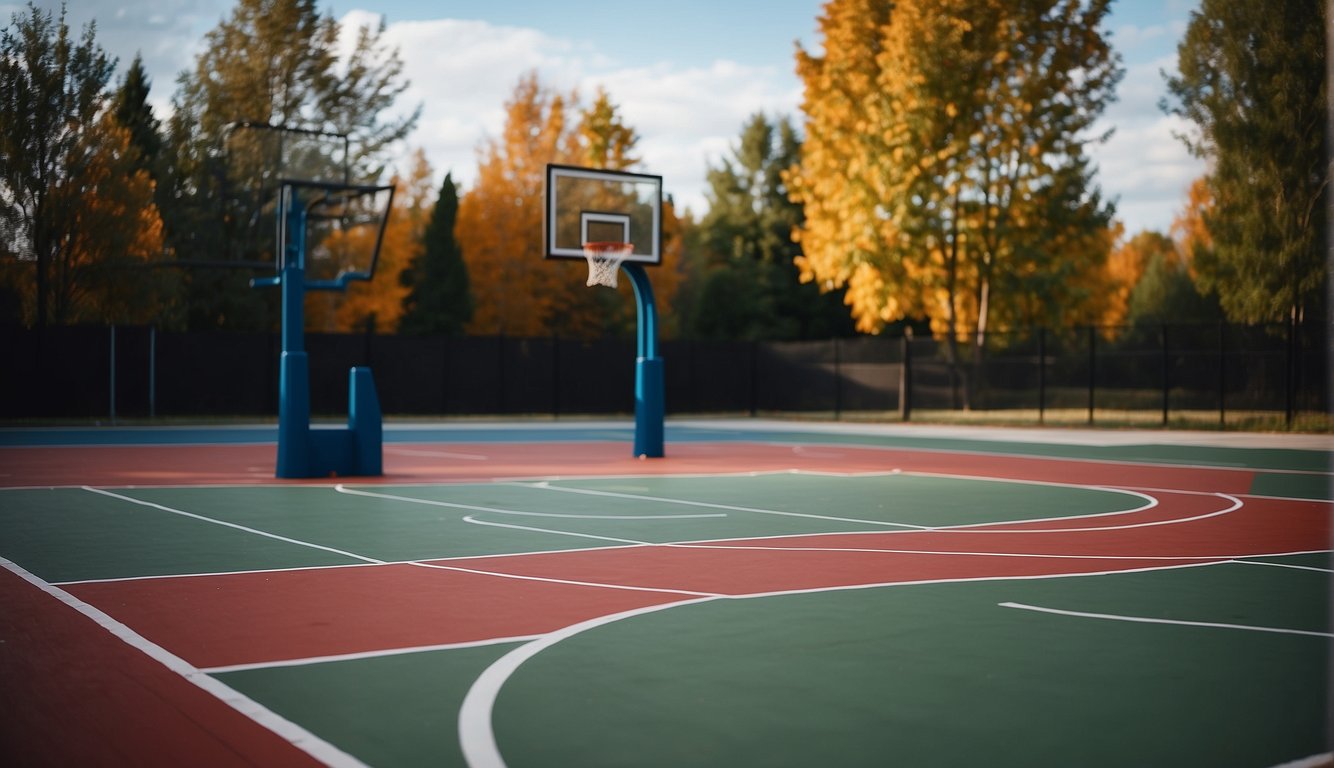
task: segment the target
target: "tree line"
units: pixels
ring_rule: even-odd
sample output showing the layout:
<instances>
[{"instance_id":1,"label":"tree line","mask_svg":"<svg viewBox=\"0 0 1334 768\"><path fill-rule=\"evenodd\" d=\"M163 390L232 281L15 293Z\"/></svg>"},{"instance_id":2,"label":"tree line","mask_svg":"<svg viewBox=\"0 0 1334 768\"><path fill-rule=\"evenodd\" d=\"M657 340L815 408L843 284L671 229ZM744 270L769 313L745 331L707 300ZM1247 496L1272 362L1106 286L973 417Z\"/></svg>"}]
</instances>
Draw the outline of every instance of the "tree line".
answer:
<instances>
[{"instance_id":1,"label":"tree line","mask_svg":"<svg viewBox=\"0 0 1334 768\"><path fill-rule=\"evenodd\" d=\"M1097 184L1089 147L1107 138L1093 132L1124 72L1105 31L1110 0L828 0L820 11L818 50L798 50L795 65L805 87L800 116L753 114L727 152L708 166L705 212L681 211L669 197L663 211L664 264L653 273L667 334L699 338L774 339L822 338L909 328L945 339L955 361L976 359L992 329L1216 320L1310 322L1324 317L1327 196L1323 16L1320 0L1283 0L1261 5L1206 0L1193 12L1162 107L1195 127L1186 145L1209 162L1169 232L1126 233ZM419 111L398 105L408 86L399 52L385 42L385 25L356 29L350 53L339 54L340 24L309 0L239 0L177 82L169 117L160 120L149 103L150 84L138 57L112 87L116 64L97 44L94 24L74 35L63 17L28 4L0 33L0 321L34 326L83 322L144 323L187 329L273 329L279 316L274 292L249 289L250 263L267 256L245 248L224 148L229 124L242 120L346 134L353 149L346 161L358 180L378 181L389 174L389 161L417 127ZM392 179L398 187L374 281L308 300L308 329L590 338L631 333L635 317L627 291L588 290L577 267L540 258L541 203L546 163L640 170L639 135L605 89L585 97L552 89L534 71L521 77L505 104L505 126L479 146L476 182L461 190L447 172L442 185L420 149Z\"/></svg>"}]
</instances>

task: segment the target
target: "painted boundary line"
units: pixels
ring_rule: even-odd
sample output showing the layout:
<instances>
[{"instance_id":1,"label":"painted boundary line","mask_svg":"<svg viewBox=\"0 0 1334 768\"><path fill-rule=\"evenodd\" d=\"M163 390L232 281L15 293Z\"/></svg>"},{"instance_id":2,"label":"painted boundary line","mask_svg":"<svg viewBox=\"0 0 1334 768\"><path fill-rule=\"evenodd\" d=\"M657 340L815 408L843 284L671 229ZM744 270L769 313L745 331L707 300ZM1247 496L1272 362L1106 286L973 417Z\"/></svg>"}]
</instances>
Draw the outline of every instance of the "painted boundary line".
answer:
<instances>
[{"instance_id":1,"label":"painted boundary line","mask_svg":"<svg viewBox=\"0 0 1334 768\"><path fill-rule=\"evenodd\" d=\"M721 600L743 600L868 589L907 587L937 584L1022 581L1093 577L1211 567L1235 561L1222 560L1208 563L1189 563L1110 571L1036 575L967 577L850 585L702 598L644 607L596 618L555 631L512 650L497 660L477 677L466 695L458 716L458 733L462 750L469 768L505 768L506 764L496 741L492 722L494 705L501 689L510 677L525 663L546 649L588 631L620 621L661 611ZM1252 629L1261 631L1332 636L1324 633L1230 625L1203 625L1221 628ZM1020 607L1020 603L1007 606Z\"/></svg>"},{"instance_id":2,"label":"painted boundary line","mask_svg":"<svg viewBox=\"0 0 1334 768\"><path fill-rule=\"evenodd\" d=\"M282 668L333 662L364 660L435 651L456 650L514 643L524 643L540 639L541 635L490 638L476 641L419 646L289 659L266 662L247 663L204 668L199 671L209 674L217 674L241 671Z\"/></svg>"},{"instance_id":3,"label":"painted boundary line","mask_svg":"<svg viewBox=\"0 0 1334 768\"><path fill-rule=\"evenodd\" d=\"M545 577L530 576L445 565L425 560L416 560L396 562L385 561L302 540L284 536L139 499L98 489L90 486L83 486L83 490L154 509L276 540L290 544L333 553L360 561L354 564L332 565L327 567L406 565L430 569L476 574L508 579L622 590L674 594L696 597L707 593L622 584L579 581ZM499 512L505 511L493 508L438 502L442 505L470 509ZM525 528L522 526L507 526L503 524L474 521L465 516L465 522L502 527ZM321 567L316 566L293 570L313 570ZM631 542L637 545L653 546L645 542ZM404 501L411 501L406 497L390 497ZM115 579L124 582L136 579Z\"/></svg>"},{"instance_id":4,"label":"painted boundary line","mask_svg":"<svg viewBox=\"0 0 1334 768\"><path fill-rule=\"evenodd\" d=\"M1003 602L996 604L1000 607L1071 617L1108 620L1124 622L1194 627L1216 629L1226 629L1329 638L1334 638L1334 633L1272 627L1168 619L1064 610L1011 602Z\"/></svg>"},{"instance_id":5,"label":"painted boundary line","mask_svg":"<svg viewBox=\"0 0 1334 768\"><path fill-rule=\"evenodd\" d=\"M469 689L461 705L457 722L459 741L466 763L472 768L505 768L506 764L501 756L492 725L492 712L497 697L504 684L521 665L542 651L566 639L592 629L626 619L670 608L703 603L725 598L706 597L698 599L645 607L599 617L562 628L511 651L486 668Z\"/></svg>"},{"instance_id":6,"label":"painted boundary line","mask_svg":"<svg viewBox=\"0 0 1334 768\"><path fill-rule=\"evenodd\" d=\"M285 718L219 681L149 640L95 607L48 583L8 559L0 558L0 565L43 592L80 613L114 636L182 677L187 681L317 760L337 768L361 768L364 763L297 724Z\"/></svg>"}]
</instances>

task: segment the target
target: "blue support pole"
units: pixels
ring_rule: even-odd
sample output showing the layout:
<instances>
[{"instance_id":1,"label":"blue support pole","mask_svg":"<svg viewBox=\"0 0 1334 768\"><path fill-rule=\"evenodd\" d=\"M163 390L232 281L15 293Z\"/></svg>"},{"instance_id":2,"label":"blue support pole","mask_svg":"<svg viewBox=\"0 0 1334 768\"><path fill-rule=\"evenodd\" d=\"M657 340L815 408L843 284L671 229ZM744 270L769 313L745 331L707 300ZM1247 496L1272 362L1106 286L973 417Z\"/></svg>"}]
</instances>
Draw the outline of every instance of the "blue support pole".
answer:
<instances>
[{"instance_id":1,"label":"blue support pole","mask_svg":"<svg viewBox=\"0 0 1334 768\"><path fill-rule=\"evenodd\" d=\"M305 207L295 193L285 190L287 240L283 244L280 278L282 324L281 339L278 448L276 476L282 478L298 478L311 476L309 373L307 354L304 349L304 263Z\"/></svg>"},{"instance_id":2,"label":"blue support pole","mask_svg":"<svg viewBox=\"0 0 1334 768\"><path fill-rule=\"evenodd\" d=\"M645 270L641 264L623 263L621 269L630 277L636 298L637 310L637 350L635 396L635 424L634 455L638 457L659 458L664 457L665 381L663 361L658 355L657 313L653 292Z\"/></svg>"},{"instance_id":3,"label":"blue support pole","mask_svg":"<svg viewBox=\"0 0 1334 768\"><path fill-rule=\"evenodd\" d=\"M382 415L370 367L354 367L350 370L349 383L349 405L348 430L352 437L352 459L357 475L382 475L382 442L383 436Z\"/></svg>"},{"instance_id":4,"label":"blue support pole","mask_svg":"<svg viewBox=\"0 0 1334 768\"><path fill-rule=\"evenodd\" d=\"M308 358L304 346L304 297L307 287L341 289L342 285L332 286L306 283L304 271L306 207L293 188L284 189L285 232L280 273L277 277L253 281L256 286L278 285L281 289L282 309L278 443L276 477L299 478L382 474L382 416L370 368L356 367L350 371L348 428L312 429Z\"/></svg>"}]
</instances>

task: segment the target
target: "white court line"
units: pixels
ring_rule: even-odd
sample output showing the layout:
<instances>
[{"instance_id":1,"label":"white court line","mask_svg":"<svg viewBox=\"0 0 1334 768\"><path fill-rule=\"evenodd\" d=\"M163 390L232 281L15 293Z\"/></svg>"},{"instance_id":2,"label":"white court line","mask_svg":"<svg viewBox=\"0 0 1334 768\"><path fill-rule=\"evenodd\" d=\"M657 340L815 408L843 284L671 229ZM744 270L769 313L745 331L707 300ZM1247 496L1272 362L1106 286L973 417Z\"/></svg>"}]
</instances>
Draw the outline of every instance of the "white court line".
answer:
<instances>
[{"instance_id":1,"label":"white court line","mask_svg":"<svg viewBox=\"0 0 1334 768\"><path fill-rule=\"evenodd\" d=\"M1119 525L1066 528L986 530L963 530L959 527L941 528L940 532L953 532L981 534L1071 533L1078 532L1123 530L1173 525L1206 519L1230 513L1242 508L1244 504L1238 497L1229 494L1186 491L1180 493L1215 496L1227 501L1232 501L1231 505L1223 509L1207 513L1186 517ZM1073 516L1066 518L1056 518L1066 520L1076 520L1091 516ZM1025 521L1012 521L1007 523L994 523L994 525L1019 524ZM1159 491L1165 493L1177 493L1174 491Z\"/></svg>"},{"instance_id":2,"label":"white court line","mask_svg":"<svg viewBox=\"0 0 1334 768\"><path fill-rule=\"evenodd\" d=\"M612 542L624 545L639 546L658 546L654 543L644 541L558 530L480 520L470 515L462 518L463 522L477 525L503 528L580 538ZM582 550L562 550L565 551L586 551Z\"/></svg>"},{"instance_id":3,"label":"white court line","mask_svg":"<svg viewBox=\"0 0 1334 768\"><path fill-rule=\"evenodd\" d=\"M1164 493L1177 493L1216 496L1233 503L1225 509L1189 517L1110 526L1065 528L978 530L977 525L1001 526L1051 521L1071 521L1111 515L1128 514L1153 508L1160 503L1157 499L1137 490L1073 484L1065 485L1039 481L1032 483L1021 480L1000 480L1009 483L1045 485L1129 494L1147 499L1150 503L1131 510L1075 516L1026 520L995 521L991 523L936 527L772 510L644 495L585 489L540 483L531 484L515 483L520 486L569 493L710 508L718 508L734 511L818 519L908 529L904 531L886 531L886 533L903 533L923 531L998 534L1029 534L1119 530L1168 525L1190 522L1230 513L1242 507L1244 503L1234 495L1193 491L1173 491L1165 489L1149 489Z\"/></svg>"},{"instance_id":4,"label":"white court line","mask_svg":"<svg viewBox=\"0 0 1334 768\"><path fill-rule=\"evenodd\" d=\"M640 592L649 592L691 596L696 597L717 597L721 594L677 589L648 587L635 585L585 581L516 574L443 565L429 562L413 562L413 566L496 577L506 579L529 581Z\"/></svg>"},{"instance_id":5,"label":"white court line","mask_svg":"<svg viewBox=\"0 0 1334 768\"><path fill-rule=\"evenodd\" d=\"M1285 563L1279 563L1238 559L1233 559L1237 564L1268 567L1274 567L1298 570L1304 570L1323 573L1334 573L1334 570L1324 568ZM1242 557L1253 557L1259 555L1251 554ZM1309 554L1316 554L1315 551Z\"/></svg>"},{"instance_id":6,"label":"white court line","mask_svg":"<svg viewBox=\"0 0 1334 768\"><path fill-rule=\"evenodd\" d=\"M223 526L301 546L338 553L360 560L367 564L382 565L396 564L387 561L374 559L308 542L281 536L256 529L210 518L157 504L85 486L86 490L133 503ZM446 566L416 560L397 564L403 564L445 570L462 571L501 578L626 590L669 593L695 596L709 594L698 592L606 583L573 581ZM577 534L531 528L529 530L622 542L648 546L654 545L644 542L614 539L583 534ZM465 517L463 521L481 525L526 529L526 527L480 521ZM497 511L483 506L482 511ZM449 504L438 502L447 506L466 506ZM413 501L407 497L402 498L406 501Z\"/></svg>"},{"instance_id":7,"label":"white court line","mask_svg":"<svg viewBox=\"0 0 1334 768\"><path fill-rule=\"evenodd\" d=\"M367 557L335 548L295 539L249 527L196 514L100 489L88 486L82 486L83 490L139 505L221 526L227 527L296 545L326 551L367 563L379 565L385 564L385 561Z\"/></svg>"},{"instance_id":8,"label":"white court line","mask_svg":"<svg viewBox=\"0 0 1334 768\"><path fill-rule=\"evenodd\" d=\"M949 578L906 582L892 582L787 590L691 600L646 607L601 617L563 628L513 650L493 663L475 680L466 695L458 717L458 728L461 747L470 768L502 768L506 765L496 742L492 725L494 704L501 689L518 668L543 650L590 630L616 622L659 611L699 604L718 599L740 600L881 588L890 588L951 583L1025 581L1138 573L1214 566L1218 563L1200 563L1069 574L1050 574L1023 576Z\"/></svg>"},{"instance_id":9,"label":"white court line","mask_svg":"<svg viewBox=\"0 0 1334 768\"><path fill-rule=\"evenodd\" d=\"M747 440L777 447L806 447L873 450L1005 458L1041 461L1056 461L1138 467L1202 470L1225 472L1244 472L1323 476L1334 477L1334 471L1267 468L1238 464L1209 464L1175 463L1159 461L1138 461L1123 459L1061 456L1057 454L1035 454L977 449L947 448L874 444L816 442L796 443L789 441ZM1310 448L1293 449L1311 452L1330 451L1327 447L1322 449ZM1245 448L1220 446L1230 450L1249 450ZM1209 448L1218 446L1189 446L1199 448ZM1094 446L1099 447L1137 447L1133 446ZM1027 444L1052 445L1040 443Z\"/></svg>"},{"instance_id":10,"label":"white court line","mask_svg":"<svg viewBox=\"0 0 1334 768\"><path fill-rule=\"evenodd\" d=\"M457 459L473 461L489 461L490 457L486 455L456 452L412 449L389 445L384 447L384 452L403 455L429 457L436 458Z\"/></svg>"},{"instance_id":11,"label":"white court line","mask_svg":"<svg viewBox=\"0 0 1334 768\"><path fill-rule=\"evenodd\" d=\"M806 547L778 547L682 543L661 544L665 547L691 549L706 549L752 551L797 552L829 552L950 556L1013 558L1089 560L1174 561L1229 561L1235 558L1231 555L1188 555L1174 556L1072 554L978 551L925 550L874 548Z\"/></svg>"},{"instance_id":12,"label":"white court line","mask_svg":"<svg viewBox=\"0 0 1334 768\"><path fill-rule=\"evenodd\" d=\"M329 655L201 668L200 671L209 674L216 674L243 671L292 667L334 662L364 660L435 651L464 649L503 644L529 642L539 638L543 635L528 635L524 636L490 638L481 640L421 646L416 646L360 652Z\"/></svg>"},{"instance_id":13,"label":"white court line","mask_svg":"<svg viewBox=\"0 0 1334 768\"><path fill-rule=\"evenodd\" d=\"M464 699L458 715L458 732L461 748L469 768L504 768L505 764L498 747L492 726L492 710L500 689L513 673L526 661L547 648L569 638L600 626L666 609L720 599L716 597L706 597L701 599L650 606L595 618L557 630L511 651L486 668L471 685Z\"/></svg>"},{"instance_id":14,"label":"white court line","mask_svg":"<svg viewBox=\"0 0 1334 768\"><path fill-rule=\"evenodd\" d=\"M1315 755L1281 764L1272 768L1327 768L1334 760L1334 752Z\"/></svg>"},{"instance_id":15,"label":"white court line","mask_svg":"<svg viewBox=\"0 0 1334 768\"><path fill-rule=\"evenodd\" d=\"M512 483L517 486L568 493L688 506L770 515L785 516L814 519L917 530L935 530L930 527L908 524L784 511L652 496L558 486L542 483Z\"/></svg>"},{"instance_id":16,"label":"white court line","mask_svg":"<svg viewBox=\"0 0 1334 768\"><path fill-rule=\"evenodd\" d=\"M725 517L725 514L687 515L584 515L538 512L491 507L379 493L349 488L341 483L333 487L339 493L389 500L473 511L512 515L559 518L599 520L646 520L669 519L690 519L710 517Z\"/></svg>"},{"instance_id":17,"label":"white court line","mask_svg":"<svg viewBox=\"0 0 1334 768\"><path fill-rule=\"evenodd\" d=\"M97 608L46 582L9 560L0 557L0 565L55 599L77 611L123 642L182 677L187 681L318 761L330 766L347 767L365 766L362 762L297 724L279 715L152 642Z\"/></svg>"},{"instance_id":18,"label":"white court line","mask_svg":"<svg viewBox=\"0 0 1334 768\"><path fill-rule=\"evenodd\" d=\"M1223 623L1190 621L1110 614L1070 611L1010 602L1002 602L997 606L1050 614L1074 617L1110 620L1125 622L1238 630L1330 638L1334 638L1334 634L1326 632Z\"/></svg>"}]
</instances>

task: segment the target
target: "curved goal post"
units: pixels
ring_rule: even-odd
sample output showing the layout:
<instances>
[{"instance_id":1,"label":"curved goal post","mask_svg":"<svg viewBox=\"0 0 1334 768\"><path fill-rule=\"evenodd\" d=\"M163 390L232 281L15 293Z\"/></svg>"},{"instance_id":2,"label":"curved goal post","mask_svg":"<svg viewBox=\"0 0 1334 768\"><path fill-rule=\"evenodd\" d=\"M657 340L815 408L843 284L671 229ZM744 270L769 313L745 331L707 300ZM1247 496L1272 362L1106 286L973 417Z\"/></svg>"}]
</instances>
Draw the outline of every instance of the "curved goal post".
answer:
<instances>
[{"instance_id":1,"label":"curved goal post","mask_svg":"<svg viewBox=\"0 0 1334 768\"><path fill-rule=\"evenodd\" d=\"M544 206L544 257L550 259L584 260L589 268L588 286L617 287L617 274L623 272L630 278L637 304L637 348L635 390L635 433L633 455L643 458L664 457L665 384L663 359L658 355L658 321L656 304L646 268L662 263L662 178L654 175L552 164L547 166Z\"/></svg>"}]
</instances>

